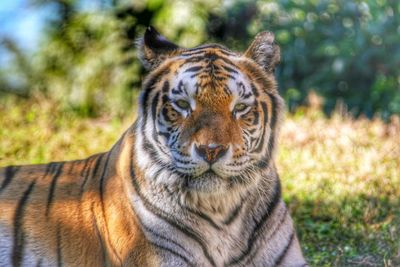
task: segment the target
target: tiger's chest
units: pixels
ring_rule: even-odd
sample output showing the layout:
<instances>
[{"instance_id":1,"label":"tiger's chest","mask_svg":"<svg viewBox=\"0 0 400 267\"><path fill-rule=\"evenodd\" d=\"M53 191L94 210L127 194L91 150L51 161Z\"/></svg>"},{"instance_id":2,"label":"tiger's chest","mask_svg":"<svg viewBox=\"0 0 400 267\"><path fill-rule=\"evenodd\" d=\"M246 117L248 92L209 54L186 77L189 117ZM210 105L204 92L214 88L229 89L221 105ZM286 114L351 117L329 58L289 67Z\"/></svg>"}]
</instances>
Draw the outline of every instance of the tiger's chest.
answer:
<instances>
[{"instance_id":1,"label":"tiger's chest","mask_svg":"<svg viewBox=\"0 0 400 267\"><path fill-rule=\"evenodd\" d=\"M141 226L149 243L153 246L160 260L161 266L225 266L239 256L243 251L247 250L249 245L248 240L250 233L247 229L245 221L241 218L237 218L229 223L225 222L213 220L204 216L190 216L183 219L179 220L155 208L150 208L148 203L146 207L146 205L141 201L137 199L134 203L137 214L141 218Z\"/></svg>"},{"instance_id":2,"label":"tiger's chest","mask_svg":"<svg viewBox=\"0 0 400 267\"><path fill-rule=\"evenodd\" d=\"M203 231L195 231L180 229L179 230L173 229L168 226L164 226L153 231L158 233L158 237L154 245L160 258L161 266L224 266L238 255L246 246L246 238L241 237L240 233L234 231L235 229L229 228L214 230L216 229L203 229ZM154 234L149 238L154 238ZM165 239L161 237L163 235Z\"/></svg>"}]
</instances>

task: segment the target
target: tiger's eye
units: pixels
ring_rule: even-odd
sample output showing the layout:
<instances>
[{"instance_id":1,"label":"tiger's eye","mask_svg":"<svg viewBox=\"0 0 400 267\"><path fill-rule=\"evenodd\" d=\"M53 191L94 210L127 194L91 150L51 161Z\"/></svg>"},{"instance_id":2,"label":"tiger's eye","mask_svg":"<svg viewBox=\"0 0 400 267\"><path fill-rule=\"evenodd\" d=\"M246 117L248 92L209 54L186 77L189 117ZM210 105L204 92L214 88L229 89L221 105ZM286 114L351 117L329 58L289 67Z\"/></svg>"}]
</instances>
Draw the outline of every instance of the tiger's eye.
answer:
<instances>
[{"instance_id":1,"label":"tiger's eye","mask_svg":"<svg viewBox=\"0 0 400 267\"><path fill-rule=\"evenodd\" d=\"M246 104L242 103L239 103L234 106L234 111L236 112L240 112L245 110L248 106Z\"/></svg>"},{"instance_id":2,"label":"tiger's eye","mask_svg":"<svg viewBox=\"0 0 400 267\"><path fill-rule=\"evenodd\" d=\"M190 109L190 105L189 102L186 101L181 99L182 100L177 100L175 103L178 107L184 110L186 110Z\"/></svg>"}]
</instances>

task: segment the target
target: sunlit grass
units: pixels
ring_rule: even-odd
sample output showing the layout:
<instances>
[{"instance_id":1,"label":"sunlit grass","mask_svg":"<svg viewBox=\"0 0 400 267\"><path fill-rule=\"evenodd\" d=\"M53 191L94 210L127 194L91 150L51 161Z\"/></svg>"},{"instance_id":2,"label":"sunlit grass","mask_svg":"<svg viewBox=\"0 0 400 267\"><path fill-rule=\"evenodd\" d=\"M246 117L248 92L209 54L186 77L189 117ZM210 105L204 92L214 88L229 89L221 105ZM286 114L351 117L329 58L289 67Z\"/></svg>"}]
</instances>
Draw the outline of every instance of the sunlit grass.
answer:
<instances>
[{"instance_id":1,"label":"sunlit grass","mask_svg":"<svg viewBox=\"0 0 400 267\"><path fill-rule=\"evenodd\" d=\"M94 119L80 117L72 112L63 112L57 105L44 101L36 101L33 103L21 103L18 105L13 105L12 103L0 104L0 166L12 164L30 164L42 163L53 161L70 160L84 158L92 154L102 152L108 150L118 139L134 119L135 115L135 108L132 108L131 115L124 118L108 118L106 117Z\"/></svg>"},{"instance_id":2,"label":"sunlit grass","mask_svg":"<svg viewBox=\"0 0 400 267\"><path fill-rule=\"evenodd\" d=\"M303 109L292 115L288 115L281 130L278 158L278 167L282 181L284 198L291 210L305 254L312 266L400 266L400 122L395 119L388 125L379 120L355 119L337 115L327 118L317 110ZM132 106L132 115L122 118L83 119L70 112L64 112L52 104L45 101L25 102L9 102L0 106L0 165L42 163L53 161L84 158L92 154L109 149L134 119L135 108Z\"/></svg>"},{"instance_id":3,"label":"sunlit grass","mask_svg":"<svg viewBox=\"0 0 400 267\"><path fill-rule=\"evenodd\" d=\"M284 196L293 214L306 255L314 266L399 266L400 261L400 123L396 118L388 125L379 120L355 119L336 115L328 120L317 111L305 110L287 118L282 129L280 141L280 150L278 158L278 165L284 187Z\"/></svg>"}]
</instances>

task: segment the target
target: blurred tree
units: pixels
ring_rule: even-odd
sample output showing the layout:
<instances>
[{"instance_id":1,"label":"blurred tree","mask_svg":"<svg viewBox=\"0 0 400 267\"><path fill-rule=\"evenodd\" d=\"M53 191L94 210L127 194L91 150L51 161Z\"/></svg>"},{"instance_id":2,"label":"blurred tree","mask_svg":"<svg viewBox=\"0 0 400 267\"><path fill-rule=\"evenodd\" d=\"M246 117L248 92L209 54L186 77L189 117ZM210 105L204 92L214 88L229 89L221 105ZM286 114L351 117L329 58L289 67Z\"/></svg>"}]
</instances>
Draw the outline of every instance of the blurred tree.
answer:
<instances>
[{"instance_id":1,"label":"blurred tree","mask_svg":"<svg viewBox=\"0 0 400 267\"><path fill-rule=\"evenodd\" d=\"M119 5L117 0L106 4L107 1L99 1L97 9L88 11L79 9L80 1L44 1L39 4L55 4L59 13L48 25L46 37L41 48L36 55L40 72L45 76L39 89L50 97L86 116L95 116L102 113L113 114L123 114L132 102L133 86L139 82L139 67L136 63L133 48L137 25L141 23L148 23L148 21L132 20L125 19L130 12L138 17L141 12L148 13L146 9L136 12L123 4Z\"/></svg>"}]
</instances>

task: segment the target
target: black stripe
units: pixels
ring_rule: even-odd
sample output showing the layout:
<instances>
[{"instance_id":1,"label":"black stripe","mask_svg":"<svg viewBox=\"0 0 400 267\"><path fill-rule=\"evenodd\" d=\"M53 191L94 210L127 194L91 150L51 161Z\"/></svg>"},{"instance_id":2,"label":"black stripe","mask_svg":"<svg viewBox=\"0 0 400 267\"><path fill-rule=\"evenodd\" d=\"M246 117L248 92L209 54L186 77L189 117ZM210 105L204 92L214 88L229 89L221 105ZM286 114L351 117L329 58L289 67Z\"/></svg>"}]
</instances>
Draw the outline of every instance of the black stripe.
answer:
<instances>
[{"instance_id":1,"label":"black stripe","mask_svg":"<svg viewBox=\"0 0 400 267\"><path fill-rule=\"evenodd\" d=\"M172 94L178 95L182 93L183 93L183 91L179 89L173 88L171 91Z\"/></svg>"},{"instance_id":2,"label":"black stripe","mask_svg":"<svg viewBox=\"0 0 400 267\"><path fill-rule=\"evenodd\" d=\"M294 231L293 231L286 246L279 256L277 258L274 265L272 266L279 266L285 257L289 249L293 243L294 238L295 234Z\"/></svg>"},{"instance_id":3,"label":"black stripe","mask_svg":"<svg viewBox=\"0 0 400 267\"><path fill-rule=\"evenodd\" d=\"M191 67L187 69L184 71L185 73L190 72L197 72L203 68L202 66L194 66L192 67Z\"/></svg>"},{"instance_id":4,"label":"black stripe","mask_svg":"<svg viewBox=\"0 0 400 267\"><path fill-rule=\"evenodd\" d=\"M278 224L276 224L275 228L272 233L271 236L268 237L268 239L272 239L279 230L282 225L285 221L287 217L288 213L288 211L286 208ZM248 259L246 263L252 258L254 258L256 254L257 255L259 250L262 249L260 246L256 248L256 250L251 253L248 257Z\"/></svg>"},{"instance_id":5,"label":"black stripe","mask_svg":"<svg viewBox=\"0 0 400 267\"><path fill-rule=\"evenodd\" d=\"M142 193L139 185L135 177L133 165L133 159L131 159L131 165L130 169L131 173L131 180L136 192L143 202L146 208L159 218L165 221L198 243L201 247L204 254L211 264L212 266L216 266L214 260L208 252L205 246L201 237L196 232L189 228L184 226L181 222L177 222L173 220L170 216L160 209L150 203L150 202Z\"/></svg>"},{"instance_id":6,"label":"black stripe","mask_svg":"<svg viewBox=\"0 0 400 267\"><path fill-rule=\"evenodd\" d=\"M151 78L144 86L144 91L142 94L141 98L141 102L143 109L143 120L146 121L147 119L147 109L148 101L150 94L154 89L156 84L160 81L163 76L168 74L169 72L169 65L167 65L161 70L154 74Z\"/></svg>"},{"instance_id":7,"label":"black stripe","mask_svg":"<svg viewBox=\"0 0 400 267\"><path fill-rule=\"evenodd\" d=\"M179 253L171 249L161 245L151 242L149 243L156 247L163 250L167 251L172 254L178 257L184 261L187 265L192 266L197 266L192 263L185 257Z\"/></svg>"},{"instance_id":8,"label":"black stripe","mask_svg":"<svg viewBox=\"0 0 400 267\"><path fill-rule=\"evenodd\" d=\"M85 164L80 174L80 177L83 177L83 181L81 185L80 186L80 195L82 195L84 191L84 188L89 178L90 167L92 162L94 158L93 157L88 159L87 159L84 164Z\"/></svg>"},{"instance_id":9,"label":"black stripe","mask_svg":"<svg viewBox=\"0 0 400 267\"><path fill-rule=\"evenodd\" d=\"M102 237L99 229L98 226L96 215L94 211L94 207L93 207L95 204L93 201L91 205L92 220L93 221L92 223L94 226L95 233L99 241L102 255L102 261L100 262L106 263L106 251L103 238Z\"/></svg>"},{"instance_id":10,"label":"black stripe","mask_svg":"<svg viewBox=\"0 0 400 267\"><path fill-rule=\"evenodd\" d=\"M43 179L49 174L54 172L54 168L56 167L56 163L55 162L51 162L47 164L46 163L45 173L44 171Z\"/></svg>"},{"instance_id":11,"label":"black stripe","mask_svg":"<svg viewBox=\"0 0 400 267\"><path fill-rule=\"evenodd\" d=\"M279 180L277 180L275 186L274 191L272 195L273 197L271 201L267 204L267 206L266 210L263 215L258 221L253 229L249 239L248 239L246 248L239 256L235 257L229 261L228 266L234 264L236 264L242 261L252 250L256 240L260 234L259 231L266 223L266 222L270 216L273 212L275 208L278 204L281 198L281 188Z\"/></svg>"},{"instance_id":12,"label":"black stripe","mask_svg":"<svg viewBox=\"0 0 400 267\"><path fill-rule=\"evenodd\" d=\"M206 221L213 227L218 230L221 230L221 227L216 224L210 217L203 213L199 211L192 209L189 207L182 207L181 203L179 202L180 207L198 216Z\"/></svg>"},{"instance_id":13,"label":"black stripe","mask_svg":"<svg viewBox=\"0 0 400 267\"><path fill-rule=\"evenodd\" d=\"M144 224L140 218L138 218L138 220L140 224L145 230L147 232L159 239L160 239L176 246L187 254L189 254L193 259L193 255L187 251L187 249L175 241L164 236L156 232L152 229ZM187 262L192 262L189 260L187 260ZM155 244L154 242L153 244Z\"/></svg>"},{"instance_id":14,"label":"black stripe","mask_svg":"<svg viewBox=\"0 0 400 267\"><path fill-rule=\"evenodd\" d=\"M226 58L216 54L212 52L208 52L203 55L199 56L196 56L186 59L186 63L197 63L206 60L213 62L217 60L219 60L226 64L234 67L237 68L237 66L230 60ZM209 77L209 75L204 76L207 77Z\"/></svg>"},{"instance_id":15,"label":"black stripe","mask_svg":"<svg viewBox=\"0 0 400 267\"><path fill-rule=\"evenodd\" d=\"M274 149L275 141L275 130L277 122L277 113L278 113L277 98L274 96L270 95L270 98L272 102L272 106L271 123L271 127L270 125L271 132L270 137L268 141L268 145L267 158L271 160L271 156Z\"/></svg>"},{"instance_id":16,"label":"black stripe","mask_svg":"<svg viewBox=\"0 0 400 267\"><path fill-rule=\"evenodd\" d=\"M153 162L159 162L160 160L160 159L157 152L155 148L148 140L143 133L143 143L142 141L143 147L142 145L143 150L147 152L147 154L148 152L150 157Z\"/></svg>"},{"instance_id":17,"label":"black stripe","mask_svg":"<svg viewBox=\"0 0 400 267\"><path fill-rule=\"evenodd\" d=\"M188 51L181 54L181 56L186 57L196 56L200 56L202 53L211 52L207 50L214 48L216 48L219 50L214 50L213 52L222 54L225 56L236 56L236 54L226 50L226 48L220 45L210 45L206 46L202 46L188 50ZM180 66L181 68L185 63Z\"/></svg>"},{"instance_id":18,"label":"black stripe","mask_svg":"<svg viewBox=\"0 0 400 267\"><path fill-rule=\"evenodd\" d=\"M19 166L9 166L5 168L5 174L4 179L2 183L0 188L0 192L6 188L11 181L12 179L20 168Z\"/></svg>"},{"instance_id":19,"label":"black stripe","mask_svg":"<svg viewBox=\"0 0 400 267\"><path fill-rule=\"evenodd\" d=\"M104 197L104 184L106 176L108 164L112 153L110 152L108 152L106 158L101 176L100 177L99 184L100 200L102 212L103 220L105 224L106 237L104 238L109 239L110 235L108 229L108 221L106 218L105 214ZM122 265L122 261L115 250L116 249L112 246L110 241L108 239L108 242L115 256L119 261Z\"/></svg>"},{"instance_id":20,"label":"black stripe","mask_svg":"<svg viewBox=\"0 0 400 267\"><path fill-rule=\"evenodd\" d=\"M79 163L81 161L71 161L73 162L68 162L70 163L66 166L69 166L68 171L66 171L66 174L70 175L75 168L75 164Z\"/></svg>"},{"instance_id":21,"label":"black stripe","mask_svg":"<svg viewBox=\"0 0 400 267\"><path fill-rule=\"evenodd\" d=\"M265 129L267 125L268 119L268 111L267 106L265 102L261 102L261 106L264 114L263 126L262 124L263 129L260 142L257 147L253 152L260 153L264 145L265 133ZM272 131L274 130L271 126L271 136L269 140L271 140L273 135L272 136Z\"/></svg>"},{"instance_id":22,"label":"black stripe","mask_svg":"<svg viewBox=\"0 0 400 267\"><path fill-rule=\"evenodd\" d=\"M101 154L97 156L95 165L93 169L90 167L87 168L87 172L85 174L83 183L81 185L80 192L81 197L84 191L85 186L87 182L90 177L94 177L96 175L101 162L104 155L105 154ZM92 175L89 175L90 171L91 170L92 170L91 174ZM91 163L89 164L91 165Z\"/></svg>"},{"instance_id":23,"label":"black stripe","mask_svg":"<svg viewBox=\"0 0 400 267\"><path fill-rule=\"evenodd\" d=\"M160 132L157 132L158 135L163 136L167 139L169 139L170 135L170 133L168 132L158 131Z\"/></svg>"},{"instance_id":24,"label":"black stripe","mask_svg":"<svg viewBox=\"0 0 400 267\"><path fill-rule=\"evenodd\" d=\"M92 157L88 158L88 159L84 161L84 166L83 166L81 171L79 175L82 177L83 177L87 176L85 175L87 171L87 169L90 165L90 164L93 159L93 157Z\"/></svg>"},{"instance_id":25,"label":"black stripe","mask_svg":"<svg viewBox=\"0 0 400 267\"><path fill-rule=\"evenodd\" d=\"M99 186L100 198L103 211L104 211L104 183L107 170L108 164L109 161L111 156L111 152L108 152L106 156L106 158L103 169L101 176L100 175Z\"/></svg>"},{"instance_id":26,"label":"black stripe","mask_svg":"<svg viewBox=\"0 0 400 267\"><path fill-rule=\"evenodd\" d=\"M260 116L258 112L256 111L253 112L254 117L254 121L253 119L252 125L258 125L259 121L259 116Z\"/></svg>"},{"instance_id":27,"label":"black stripe","mask_svg":"<svg viewBox=\"0 0 400 267\"><path fill-rule=\"evenodd\" d=\"M226 50L226 49L226 48L222 46L221 48L223 49L219 50L217 51L226 56L236 56L236 54L230 51ZM225 50L221 50L224 49L225 49Z\"/></svg>"},{"instance_id":28,"label":"black stripe","mask_svg":"<svg viewBox=\"0 0 400 267\"><path fill-rule=\"evenodd\" d=\"M55 174L53 175L52 180L50 187L49 192L46 209L46 217L48 217L53 200L54 196L54 192L56 188L57 181L62 172L62 171L64 164L65 163L60 163L57 170Z\"/></svg>"},{"instance_id":29,"label":"black stripe","mask_svg":"<svg viewBox=\"0 0 400 267\"><path fill-rule=\"evenodd\" d=\"M35 185L36 181L32 181L26 191L24 192L22 197L18 203L14 217L14 241L12 253L11 257L12 257L13 266L20 266L22 260L25 240L25 236L23 228L23 219L26 206L26 202L27 202L32 191Z\"/></svg>"},{"instance_id":30,"label":"black stripe","mask_svg":"<svg viewBox=\"0 0 400 267\"><path fill-rule=\"evenodd\" d=\"M255 97L258 97L259 95L259 93L256 87L252 82L251 84L251 88L253 93Z\"/></svg>"},{"instance_id":31,"label":"black stripe","mask_svg":"<svg viewBox=\"0 0 400 267\"><path fill-rule=\"evenodd\" d=\"M57 231L56 235L57 241L57 265L58 267L62 267L62 249L61 238L60 225L57 225Z\"/></svg>"},{"instance_id":32,"label":"black stripe","mask_svg":"<svg viewBox=\"0 0 400 267\"><path fill-rule=\"evenodd\" d=\"M163 164L164 166L164 168L171 170L173 169L172 164L165 162L163 162L159 156L159 154L154 146L150 142L147 137L143 134L142 133L143 139L143 144L142 149L148 153L150 157L153 162L158 162ZM162 150L159 150L164 153L166 153Z\"/></svg>"},{"instance_id":33,"label":"black stripe","mask_svg":"<svg viewBox=\"0 0 400 267\"><path fill-rule=\"evenodd\" d=\"M157 92L152 101L151 108L153 120L153 127L152 136L154 140L158 143L160 143L159 139L159 135L157 133L155 129L157 129L156 124L157 120L156 116L157 112L157 106L159 98L160 92ZM167 83L169 82L166 82L163 84Z\"/></svg>"},{"instance_id":34,"label":"black stripe","mask_svg":"<svg viewBox=\"0 0 400 267\"><path fill-rule=\"evenodd\" d=\"M217 48L221 49L225 49L222 45L216 44L211 44L207 45L204 45L197 47L186 50L188 51L181 54L184 56L190 54L194 52L200 51L204 52L208 49ZM202 51L203 50L205 51Z\"/></svg>"},{"instance_id":35,"label":"black stripe","mask_svg":"<svg viewBox=\"0 0 400 267\"><path fill-rule=\"evenodd\" d=\"M263 158L256 162L255 165L258 169L264 169L268 167L270 162L270 158L265 158L267 157Z\"/></svg>"},{"instance_id":36,"label":"black stripe","mask_svg":"<svg viewBox=\"0 0 400 267\"><path fill-rule=\"evenodd\" d=\"M167 93L169 89L170 86L168 81L165 81L162 87L162 91L165 93Z\"/></svg>"},{"instance_id":37,"label":"black stripe","mask_svg":"<svg viewBox=\"0 0 400 267\"><path fill-rule=\"evenodd\" d=\"M225 225L230 225L237 217L240 212L241 209L243 205L243 201L241 199L241 201L237 207L235 207L235 208L230 214L223 222Z\"/></svg>"},{"instance_id":38,"label":"black stripe","mask_svg":"<svg viewBox=\"0 0 400 267\"><path fill-rule=\"evenodd\" d=\"M148 227L140 221L140 222L142 226L145 230L153 235L158 238L174 245L178 247L183 251L188 254L190 254L184 247L175 241L164 236L154 231L150 228Z\"/></svg>"},{"instance_id":39,"label":"black stripe","mask_svg":"<svg viewBox=\"0 0 400 267\"><path fill-rule=\"evenodd\" d=\"M239 72L234 69L230 67L223 65L222 64L222 68L226 70L227 72L232 73L237 73Z\"/></svg>"},{"instance_id":40,"label":"black stripe","mask_svg":"<svg viewBox=\"0 0 400 267\"><path fill-rule=\"evenodd\" d=\"M184 87L183 84L182 80L178 82L180 83L179 84L171 90L172 94L179 94L184 93L182 89ZM163 88L163 92L164 90L164 89L165 83L164 83ZM167 92L168 90L169 89L165 89ZM169 82L168 84L168 88L169 88Z\"/></svg>"},{"instance_id":41,"label":"black stripe","mask_svg":"<svg viewBox=\"0 0 400 267\"><path fill-rule=\"evenodd\" d=\"M36 266L37 267L41 267L42 266L42 262L43 260L44 259L40 258L37 263Z\"/></svg>"}]
</instances>

